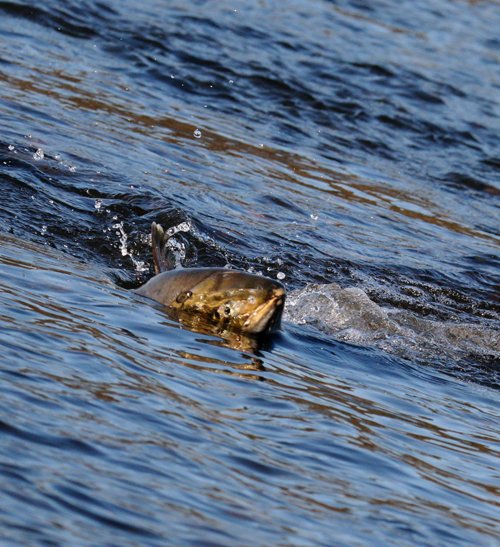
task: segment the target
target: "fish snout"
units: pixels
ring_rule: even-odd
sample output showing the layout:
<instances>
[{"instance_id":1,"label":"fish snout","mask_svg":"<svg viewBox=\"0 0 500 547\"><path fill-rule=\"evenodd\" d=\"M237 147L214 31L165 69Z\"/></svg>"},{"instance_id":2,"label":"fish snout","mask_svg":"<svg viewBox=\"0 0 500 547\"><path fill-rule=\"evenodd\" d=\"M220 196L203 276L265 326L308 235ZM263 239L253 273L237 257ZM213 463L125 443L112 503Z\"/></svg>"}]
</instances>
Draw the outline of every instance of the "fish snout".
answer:
<instances>
[{"instance_id":1,"label":"fish snout","mask_svg":"<svg viewBox=\"0 0 500 547\"><path fill-rule=\"evenodd\" d=\"M260 334L266 332L271 332L279 328L285 299L285 289L282 287L275 287L270 293L268 299L257 308L245 322L243 326L243 330L249 333L256 334Z\"/></svg>"}]
</instances>

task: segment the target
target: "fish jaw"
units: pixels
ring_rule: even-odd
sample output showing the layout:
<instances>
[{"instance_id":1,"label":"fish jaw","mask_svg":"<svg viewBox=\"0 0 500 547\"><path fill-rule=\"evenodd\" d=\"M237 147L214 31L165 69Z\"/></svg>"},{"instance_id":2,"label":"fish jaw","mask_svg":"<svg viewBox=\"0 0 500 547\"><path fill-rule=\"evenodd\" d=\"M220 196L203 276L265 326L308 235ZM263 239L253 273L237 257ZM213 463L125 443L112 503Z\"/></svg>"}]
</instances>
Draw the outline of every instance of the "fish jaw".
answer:
<instances>
[{"instance_id":1,"label":"fish jaw","mask_svg":"<svg viewBox=\"0 0 500 547\"><path fill-rule=\"evenodd\" d=\"M242 326L242 332L253 334L261 334L265 332L271 332L279 329L284 306L285 296L285 290L282 288L277 288L273 290L273 294L271 298L259 306L248 318Z\"/></svg>"}]
</instances>

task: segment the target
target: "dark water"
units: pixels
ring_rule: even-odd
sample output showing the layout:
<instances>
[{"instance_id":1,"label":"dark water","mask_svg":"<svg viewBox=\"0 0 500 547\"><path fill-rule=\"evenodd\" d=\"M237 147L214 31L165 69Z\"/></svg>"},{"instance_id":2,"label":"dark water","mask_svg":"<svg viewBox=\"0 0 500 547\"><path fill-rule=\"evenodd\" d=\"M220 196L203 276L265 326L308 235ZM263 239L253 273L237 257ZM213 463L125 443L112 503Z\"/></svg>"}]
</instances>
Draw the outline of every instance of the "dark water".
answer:
<instances>
[{"instance_id":1,"label":"dark water","mask_svg":"<svg viewBox=\"0 0 500 547\"><path fill-rule=\"evenodd\" d=\"M495 545L499 537L499 255L500 135L499 5L495 1L341 2L80 2L49 1L42 3L0 2L0 470L0 518L2 543L148 544ZM176 255L184 265L226 265L281 278L290 292L284 329L255 354L224 347L217 338L182 329L157 306L129 292L152 275L148 230L153 219L171 227L186 222L189 229L175 234Z\"/></svg>"}]
</instances>

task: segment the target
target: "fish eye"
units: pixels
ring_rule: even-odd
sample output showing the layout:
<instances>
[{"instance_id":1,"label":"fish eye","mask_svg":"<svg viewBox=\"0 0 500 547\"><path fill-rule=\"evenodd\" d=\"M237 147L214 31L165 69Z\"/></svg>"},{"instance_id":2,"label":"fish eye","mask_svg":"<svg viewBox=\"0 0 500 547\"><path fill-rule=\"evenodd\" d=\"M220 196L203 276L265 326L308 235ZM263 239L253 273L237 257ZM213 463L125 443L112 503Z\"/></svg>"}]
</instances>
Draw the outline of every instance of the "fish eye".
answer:
<instances>
[{"instance_id":1,"label":"fish eye","mask_svg":"<svg viewBox=\"0 0 500 547\"><path fill-rule=\"evenodd\" d=\"M176 302L180 303L184 303L187 300L192 296L192 292L190 291L185 291L181 293L176 297Z\"/></svg>"},{"instance_id":2,"label":"fish eye","mask_svg":"<svg viewBox=\"0 0 500 547\"><path fill-rule=\"evenodd\" d=\"M231 313L231 308L228 306L227 305L224 309L224 312L226 316L229 316Z\"/></svg>"}]
</instances>

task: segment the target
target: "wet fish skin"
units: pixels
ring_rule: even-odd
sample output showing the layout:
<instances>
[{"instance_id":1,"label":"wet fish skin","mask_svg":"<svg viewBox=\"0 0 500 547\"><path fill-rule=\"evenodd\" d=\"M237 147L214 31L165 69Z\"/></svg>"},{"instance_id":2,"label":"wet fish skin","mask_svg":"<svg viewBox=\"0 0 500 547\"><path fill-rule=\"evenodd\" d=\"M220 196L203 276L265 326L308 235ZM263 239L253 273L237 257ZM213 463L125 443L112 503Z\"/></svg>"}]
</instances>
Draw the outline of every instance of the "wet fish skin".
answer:
<instances>
[{"instance_id":1,"label":"wet fish skin","mask_svg":"<svg viewBox=\"0 0 500 547\"><path fill-rule=\"evenodd\" d=\"M281 284L273 280L241 271L228 270L223 268L193 268L168 271L157 275L135 291L141 295L153 299L164 305L177 316L195 316L202 317L204 322L218 326L222 330L233 330L250 334L261 334L279 330L285 299L285 290Z\"/></svg>"},{"instance_id":2,"label":"wet fish skin","mask_svg":"<svg viewBox=\"0 0 500 547\"><path fill-rule=\"evenodd\" d=\"M280 282L242 271L230 270L223 268L190 268L165 271L155 276L136 291L140 295L153 299L166 306L170 314L184 322L194 323L215 327L220 332L234 331L252 335L266 334L279 329L285 301L285 290ZM155 249L155 265L160 266L158 247L154 246L155 236L154 231L159 225L154 225L153 230L153 249Z\"/></svg>"}]
</instances>

